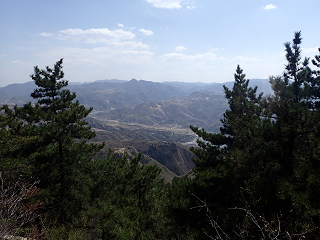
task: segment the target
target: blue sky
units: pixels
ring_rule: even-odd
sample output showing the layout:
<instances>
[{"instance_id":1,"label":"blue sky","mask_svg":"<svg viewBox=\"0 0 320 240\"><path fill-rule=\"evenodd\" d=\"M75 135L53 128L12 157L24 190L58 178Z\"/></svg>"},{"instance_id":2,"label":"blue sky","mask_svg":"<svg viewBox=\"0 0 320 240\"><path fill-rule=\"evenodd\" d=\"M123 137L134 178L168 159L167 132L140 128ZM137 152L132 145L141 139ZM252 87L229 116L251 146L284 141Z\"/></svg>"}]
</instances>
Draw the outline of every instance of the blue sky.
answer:
<instances>
[{"instance_id":1,"label":"blue sky","mask_svg":"<svg viewBox=\"0 0 320 240\"><path fill-rule=\"evenodd\" d=\"M71 82L88 82L104 79L114 79L129 80L133 78L158 82L167 81L206 82L221 82L232 81L237 64L242 67L248 78L267 78L271 75L281 75L285 64L283 43L292 40L295 31L301 31L303 39L303 56L314 56L320 46L319 16L320 1L316 0L223 0L89 0L57 0L53 1L41 0L0 0L0 87L13 83L23 83L31 80L30 75L36 65L42 68L48 65L52 67L60 58L64 58L64 65L65 78Z\"/></svg>"}]
</instances>

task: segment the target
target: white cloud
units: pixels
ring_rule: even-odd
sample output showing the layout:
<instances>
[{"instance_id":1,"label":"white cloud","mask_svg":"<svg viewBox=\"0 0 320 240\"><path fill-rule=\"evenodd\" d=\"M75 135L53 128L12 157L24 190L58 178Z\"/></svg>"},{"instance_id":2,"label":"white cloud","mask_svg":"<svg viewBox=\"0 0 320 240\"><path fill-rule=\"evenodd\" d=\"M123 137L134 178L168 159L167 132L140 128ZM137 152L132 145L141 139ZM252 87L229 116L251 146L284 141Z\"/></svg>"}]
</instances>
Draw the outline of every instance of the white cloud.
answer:
<instances>
[{"instance_id":1,"label":"white cloud","mask_svg":"<svg viewBox=\"0 0 320 240\"><path fill-rule=\"evenodd\" d=\"M171 70L169 71L165 71L165 73L170 74L183 74L184 72L176 70Z\"/></svg>"},{"instance_id":2,"label":"white cloud","mask_svg":"<svg viewBox=\"0 0 320 240\"><path fill-rule=\"evenodd\" d=\"M117 26L120 27L124 27L124 25L120 23L118 23Z\"/></svg>"},{"instance_id":3,"label":"white cloud","mask_svg":"<svg viewBox=\"0 0 320 240\"><path fill-rule=\"evenodd\" d=\"M144 44L140 42L128 41L124 41L126 42L111 42L107 45L114 47L129 49L149 49L148 45Z\"/></svg>"},{"instance_id":4,"label":"white cloud","mask_svg":"<svg viewBox=\"0 0 320 240\"><path fill-rule=\"evenodd\" d=\"M101 38L87 38L83 41L86 43L92 44L101 43L109 43L110 41L109 39Z\"/></svg>"},{"instance_id":5,"label":"white cloud","mask_svg":"<svg viewBox=\"0 0 320 240\"><path fill-rule=\"evenodd\" d=\"M23 63L19 60L15 60L13 61L11 62L13 63Z\"/></svg>"},{"instance_id":6,"label":"white cloud","mask_svg":"<svg viewBox=\"0 0 320 240\"><path fill-rule=\"evenodd\" d=\"M70 35L80 35L84 33L84 30L80 29L69 29L65 30L62 30L58 32L64 33Z\"/></svg>"},{"instance_id":7,"label":"white cloud","mask_svg":"<svg viewBox=\"0 0 320 240\"><path fill-rule=\"evenodd\" d=\"M311 61L316 58L315 57L315 56L320 54L318 48L319 47L315 47L313 48L301 48L302 56L301 62L302 61L303 61L305 57L310 58L309 61L309 67L314 68L314 66ZM285 57L285 54L284 55Z\"/></svg>"},{"instance_id":8,"label":"white cloud","mask_svg":"<svg viewBox=\"0 0 320 240\"><path fill-rule=\"evenodd\" d=\"M43 57L46 58L50 55L50 59L59 59L62 55L66 63L76 65L86 63L90 63L95 65L100 66L123 64L132 64L149 63L154 53L146 50L126 49L117 48L111 47L100 47L96 48L89 49L85 48L64 48L50 51L42 53Z\"/></svg>"},{"instance_id":9,"label":"white cloud","mask_svg":"<svg viewBox=\"0 0 320 240\"><path fill-rule=\"evenodd\" d=\"M171 53L162 55L161 58L163 60L187 60L204 59L208 60L215 59L216 57L216 55L211 53L212 52L208 52L204 54L188 55L183 54L179 53Z\"/></svg>"},{"instance_id":10,"label":"white cloud","mask_svg":"<svg viewBox=\"0 0 320 240\"><path fill-rule=\"evenodd\" d=\"M151 30L140 29L138 30L144 34L144 35L148 36L154 34Z\"/></svg>"},{"instance_id":11,"label":"white cloud","mask_svg":"<svg viewBox=\"0 0 320 240\"><path fill-rule=\"evenodd\" d=\"M90 29L85 30L79 29L68 29L59 31L59 32L70 35L98 35L98 34L107 36L107 37L119 39L131 39L135 37L135 34L131 33L130 31L126 31L121 29L115 30L112 31L106 28L100 28L94 29L96 28L92 28Z\"/></svg>"},{"instance_id":12,"label":"white cloud","mask_svg":"<svg viewBox=\"0 0 320 240\"><path fill-rule=\"evenodd\" d=\"M302 55L305 55L314 57L314 55L319 55L318 47L313 47L315 48L304 48L300 49L302 50Z\"/></svg>"},{"instance_id":13,"label":"white cloud","mask_svg":"<svg viewBox=\"0 0 320 240\"><path fill-rule=\"evenodd\" d=\"M52 36L52 34L50 33L46 33L44 32L40 34L41 36L48 37Z\"/></svg>"},{"instance_id":14,"label":"white cloud","mask_svg":"<svg viewBox=\"0 0 320 240\"><path fill-rule=\"evenodd\" d=\"M59 40L65 40L70 38L70 36L67 36L60 34L59 33L57 37L54 37Z\"/></svg>"},{"instance_id":15,"label":"white cloud","mask_svg":"<svg viewBox=\"0 0 320 240\"><path fill-rule=\"evenodd\" d=\"M9 56L6 54L0 54L2 56Z\"/></svg>"},{"instance_id":16,"label":"white cloud","mask_svg":"<svg viewBox=\"0 0 320 240\"><path fill-rule=\"evenodd\" d=\"M165 54L161 56L162 61L163 60L167 60L171 59L176 60L194 60L195 57L191 55L187 55L179 53L168 53L170 54Z\"/></svg>"},{"instance_id":17,"label":"white cloud","mask_svg":"<svg viewBox=\"0 0 320 240\"><path fill-rule=\"evenodd\" d=\"M216 54L212 54L211 52L208 52L204 54L197 54L196 53L195 58L202 59L208 59L206 60L216 59Z\"/></svg>"},{"instance_id":18,"label":"white cloud","mask_svg":"<svg viewBox=\"0 0 320 240\"><path fill-rule=\"evenodd\" d=\"M187 6L187 9L195 9L197 7L195 6Z\"/></svg>"},{"instance_id":19,"label":"white cloud","mask_svg":"<svg viewBox=\"0 0 320 240\"><path fill-rule=\"evenodd\" d=\"M274 9L277 7L273 4L268 4L270 5L266 5L264 8L264 10L269 10Z\"/></svg>"},{"instance_id":20,"label":"white cloud","mask_svg":"<svg viewBox=\"0 0 320 240\"><path fill-rule=\"evenodd\" d=\"M107 39L101 38L96 39L92 38L89 38L85 40L85 43L93 44L100 43L106 43L109 47L125 49L149 49L148 45L140 42L130 41L111 41Z\"/></svg>"},{"instance_id":21,"label":"white cloud","mask_svg":"<svg viewBox=\"0 0 320 240\"><path fill-rule=\"evenodd\" d=\"M66 36L62 34L55 34L43 32L39 34L41 35L39 36L50 37L60 40L65 40L69 38L70 38L70 36Z\"/></svg>"},{"instance_id":22,"label":"white cloud","mask_svg":"<svg viewBox=\"0 0 320 240\"><path fill-rule=\"evenodd\" d=\"M193 65L195 66L202 69L213 69L216 67L212 66L209 66L204 63L204 62L200 62Z\"/></svg>"},{"instance_id":23,"label":"white cloud","mask_svg":"<svg viewBox=\"0 0 320 240\"><path fill-rule=\"evenodd\" d=\"M179 4L185 0L145 0L149 3L153 5L152 6L159 8L176 9L180 9L182 6Z\"/></svg>"},{"instance_id":24,"label":"white cloud","mask_svg":"<svg viewBox=\"0 0 320 240\"><path fill-rule=\"evenodd\" d=\"M62 30L57 34L50 34L51 37L61 40L64 40L68 38L74 38L74 37L82 39L84 43L93 44L103 43L107 48L112 49L116 51L137 51L141 52L141 50L145 50L150 49L148 45L141 42L130 40L136 36L129 31L125 31L121 29L111 31L111 30L105 28L99 29L101 28L92 28L87 30L77 29L70 29ZM145 34L150 34L151 30L146 30Z\"/></svg>"},{"instance_id":25,"label":"white cloud","mask_svg":"<svg viewBox=\"0 0 320 240\"><path fill-rule=\"evenodd\" d=\"M253 62L251 61L258 62L256 61L260 62L264 60L256 58L251 58L239 56L235 57L230 61L245 62Z\"/></svg>"},{"instance_id":26,"label":"white cloud","mask_svg":"<svg viewBox=\"0 0 320 240\"><path fill-rule=\"evenodd\" d=\"M187 48L183 46L179 46L174 48L176 49L174 50L179 51L186 50Z\"/></svg>"}]
</instances>

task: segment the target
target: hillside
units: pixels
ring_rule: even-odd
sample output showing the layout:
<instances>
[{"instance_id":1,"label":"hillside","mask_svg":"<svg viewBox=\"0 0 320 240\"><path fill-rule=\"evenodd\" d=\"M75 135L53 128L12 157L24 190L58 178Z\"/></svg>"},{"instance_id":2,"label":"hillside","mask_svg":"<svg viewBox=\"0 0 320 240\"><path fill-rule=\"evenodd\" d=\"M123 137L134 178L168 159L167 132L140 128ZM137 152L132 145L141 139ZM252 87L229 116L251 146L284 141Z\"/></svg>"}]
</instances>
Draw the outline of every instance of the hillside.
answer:
<instances>
[{"instance_id":1,"label":"hillside","mask_svg":"<svg viewBox=\"0 0 320 240\"><path fill-rule=\"evenodd\" d=\"M189 128L183 129L176 129L155 127L138 124L128 123L123 123L116 121L102 121L95 119L91 117L87 117L86 120L88 123L96 133L96 138L91 141L97 142L106 141L106 142L128 140L146 140L155 141L176 142L183 143L190 142L194 140L196 136Z\"/></svg>"},{"instance_id":2,"label":"hillside","mask_svg":"<svg viewBox=\"0 0 320 240\"><path fill-rule=\"evenodd\" d=\"M173 143L153 141L139 140L140 141L132 140L125 140L121 141L113 141L107 142L104 149L98 153L97 157L104 157L108 152L108 148L114 149L116 153L126 154L129 158L135 156L140 151L144 156L142 163L149 164L154 162L152 159L156 160L159 164L156 164L162 168L165 175L169 174L172 178L176 176L182 176L190 172L194 165L192 158L194 155L187 147L177 143Z\"/></svg>"},{"instance_id":3,"label":"hillside","mask_svg":"<svg viewBox=\"0 0 320 240\"><path fill-rule=\"evenodd\" d=\"M157 101L167 99L178 98L186 95L186 93L175 87L164 84L141 80L139 81L133 79L130 81L119 81L114 80L108 81L96 81L91 83L77 84L71 84L67 87L72 92L76 92L77 98L81 104L87 107L92 107L97 111L109 111L113 109L121 108L129 106L133 106L150 101ZM28 82L23 84L11 84L0 89L0 93L3 92L0 100L2 104L15 104L20 105L32 100L30 94L36 87L33 82Z\"/></svg>"},{"instance_id":4,"label":"hillside","mask_svg":"<svg viewBox=\"0 0 320 240\"><path fill-rule=\"evenodd\" d=\"M208 131L217 131L221 125L219 121L223 116L223 114L227 108L227 102L224 96L210 91L197 91L199 92L194 92L183 98L166 100L155 102L153 101L144 103L137 106L116 109L109 112L100 112L92 116L103 121L110 120L116 120L120 122L142 124L155 127L184 128L188 128L192 125L204 128Z\"/></svg>"},{"instance_id":5,"label":"hillside","mask_svg":"<svg viewBox=\"0 0 320 240\"><path fill-rule=\"evenodd\" d=\"M167 83L156 83L142 80L138 81L134 79L128 81L114 80L105 80L88 83L72 83L67 87L77 94L77 100L88 108L93 107L92 113L86 119L96 133L96 138L91 142L106 142L106 148L98 155L101 157L106 154L109 147L113 148L118 154L124 154L132 158L139 152L143 153L142 164L157 164L162 170L161 176L168 182L177 177L187 174L194 165L191 159L193 155L186 146L180 144L195 144L196 135L190 129L190 125L197 126L211 132L218 132L221 125L220 120L228 106L224 96L222 84L214 83L210 84L202 83L183 83L179 82ZM0 89L0 99L1 103L21 105L31 100L30 94L36 86L31 82L22 84L12 84ZM229 87L234 83L224 83ZM258 80L260 85L266 82Z\"/></svg>"}]
</instances>

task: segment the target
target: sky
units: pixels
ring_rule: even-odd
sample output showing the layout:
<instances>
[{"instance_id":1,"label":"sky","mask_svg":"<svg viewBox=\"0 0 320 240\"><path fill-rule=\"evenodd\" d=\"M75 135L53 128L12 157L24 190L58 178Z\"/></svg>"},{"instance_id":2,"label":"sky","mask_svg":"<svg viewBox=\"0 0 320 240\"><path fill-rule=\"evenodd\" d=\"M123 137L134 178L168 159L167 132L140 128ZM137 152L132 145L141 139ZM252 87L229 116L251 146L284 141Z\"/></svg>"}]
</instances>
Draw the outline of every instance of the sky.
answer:
<instances>
[{"instance_id":1,"label":"sky","mask_svg":"<svg viewBox=\"0 0 320 240\"><path fill-rule=\"evenodd\" d=\"M0 0L0 87L15 83L23 83L31 80L30 76L35 66L43 69L47 66L51 67L63 57L63 69L65 73L65 79L71 82L91 82L97 80L112 79L129 80L133 78L157 82L169 81L192 82L223 82L232 81L238 63L248 79L257 78L266 79L271 75L275 76L283 74L285 62L284 43L292 41L295 31L302 31L302 55L312 57L317 54L320 46L319 16L320 0L314 0L154 0L53 0Z\"/></svg>"}]
</instances>

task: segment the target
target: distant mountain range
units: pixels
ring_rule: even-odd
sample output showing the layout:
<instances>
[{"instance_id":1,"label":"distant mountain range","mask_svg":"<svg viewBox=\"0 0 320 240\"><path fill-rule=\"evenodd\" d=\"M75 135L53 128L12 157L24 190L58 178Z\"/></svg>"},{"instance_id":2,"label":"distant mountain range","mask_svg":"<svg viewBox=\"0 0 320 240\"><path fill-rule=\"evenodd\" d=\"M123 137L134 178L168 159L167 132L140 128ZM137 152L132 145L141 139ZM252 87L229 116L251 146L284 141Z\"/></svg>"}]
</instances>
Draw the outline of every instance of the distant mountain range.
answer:
<instances>
[{"instance_id":1,"label":"distant mountain range","mask_svg":"<svg viewBox=\"0 0 320 240\"><path fill-rule=\"evenodd\" d=\"M87 107L92 107L98 111L107 111L118 108L136 105L150 101L156 101L184 96L186 94L181 90L169 85L140 80L140 81L133 79L130 81L99 81L83 84L72 84L67 87L73 92L76 92L78 101ZM23 84L12 84L0 89L1 98L0 99L1 103L21 105L28 101L31 101L30 94L37 86L32 82L28 82Z\"/></svg>"},{"instance_id":2,"label":"distant mountain range","mask_svg":"<svg viewBox=\"0 0 320 240\"><path fill-rule=\"evenodd\" d=\"M119 108L134 106L150 101L158 101L175 98L181 98L195 91L209 90L214 92L217 94L223 94L223 85L226 85L228 88L232 88L234 82L218 83L203 83L169 82L157 83L149 81L140 80L138 81L134 79L128 81L112 79L113 80L100 80L89 83L71 83L68 87L71 91L77 93L77 98L81 103L88 107L91 106L97 111L108 111ZM33 100L30 96L30 94L36 87L33 81L21 84L12 84L0 88L0 104L15 104L20 105ZM258 86L258 92L264 92L266 95L272 93L270 85L267 79L251 79L249 86Z\"/></svg>"},{"instance_id":3,"label":"distant mountain range","mask_svg":"<svg viewBox=\"0 0 320 240\"><path fill-rule=\"evenodd\" d=\"M161 176L168 182L177 177L190 173L194 165L191 159L193 155L184 144L194 144L197 136L190 130L189 125L200 127L210 132L218 132L221 125L220 120L228 106L224 93L223 84L231 89L234 82L220 83L202 83L168 82L158 83L142 80L138 81L134 79L128 81L112 79L113 80L101 80L89 83L71 83L68 87L72 92L76 92L77 100L87 108L93 107L93 111L86 119L96 133L96 138L91 142L106 142L106 148L99 153L97 157L105 156L109 147L113 148L117 154L124 154L131 158L139 152L143 153L142 164L155 164L163 170ZM22 84L13 84L0 88L0 104L21 105L33 100L29 95L36 87L33 81ZM251 87L258 86L258 92L273 93L267 79L254 79L249 82Z\"/></svg>"},{"instance_id":4,"label":"distant mountain range","mask_svg":"<svg viewBox=\"0 0 320 240\"><path fill-rule=\"evenodd\" d=\"M104 121L109 120L115 120L127 123L135 123L161 127L180 128L188 128L192 125L204 128L209 131L217 131L221 125L219 121L223 116L223 114L228 107L226 98L221 94L217 94L212 91L196 91L184 97L167 100L157 101L159 102L151 101L135 106L116 109L108 112L100 112L94 115L94 117Z\"/></svg>"},{"instance_id":5,"label":"distant mountain range","mask_svg":"<svg viewBox=\"0 0 320 240\"><path fill-rule=\"evenodd\" d=\"M70 86L70 90L77 92L77 98L80 102L86 106L91 106L97 111L109 111L113 109L123 108L124 107L133 106L150 101L158 101L167 99L178 98L183 96L186 94L183 91L175 87L168 85L146 81L141 80L139 81L133 79L126 82L117 83L111 82L94 82L90 84L76 85Z\"/></svg>"},{"instance_id":6,"label":"distant mountain range","mask_svg":"<svg viewBox=\"0 0 320 240\"><path fill-rule=\"evenodd\" d=\"M165 84L173 86L182 90L187 94L189 94L195 91L209 90L214 92L223 94L224 92L223 85L224 85L230 89L233 87L234 81L229 81L231 82L219 83L204 83L198 82L194 83L182 82L162 82L162 84ZM271 86L268 79L251 79L249 82L249 87L253 87L257 86L258 88L257 92L259 93L263 92L265 94L263 95L270 94L273 92L271 88Z\"/></svg>"}]
</instances>

